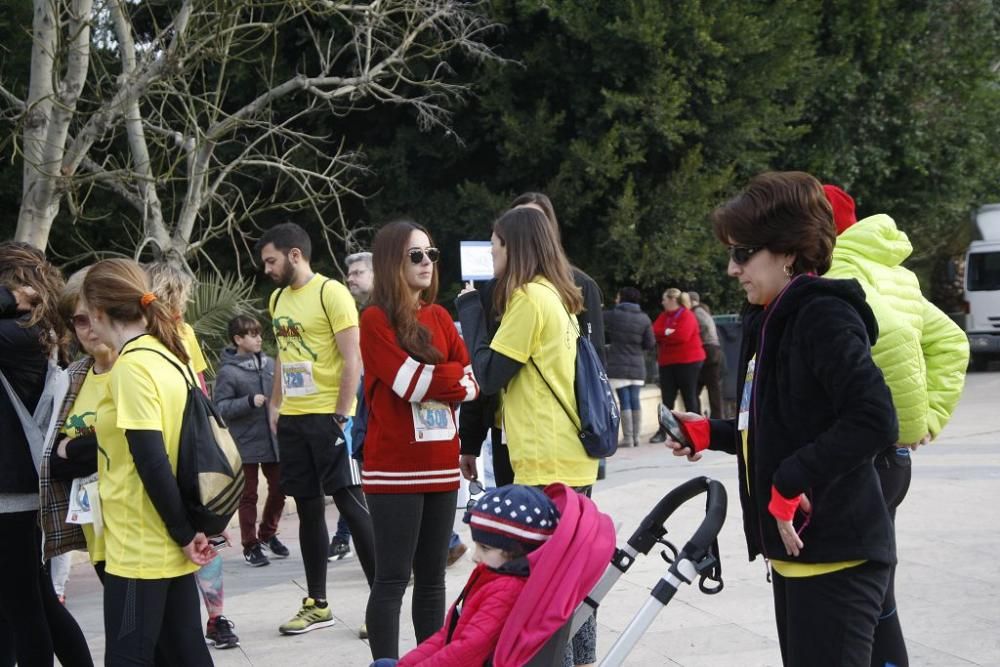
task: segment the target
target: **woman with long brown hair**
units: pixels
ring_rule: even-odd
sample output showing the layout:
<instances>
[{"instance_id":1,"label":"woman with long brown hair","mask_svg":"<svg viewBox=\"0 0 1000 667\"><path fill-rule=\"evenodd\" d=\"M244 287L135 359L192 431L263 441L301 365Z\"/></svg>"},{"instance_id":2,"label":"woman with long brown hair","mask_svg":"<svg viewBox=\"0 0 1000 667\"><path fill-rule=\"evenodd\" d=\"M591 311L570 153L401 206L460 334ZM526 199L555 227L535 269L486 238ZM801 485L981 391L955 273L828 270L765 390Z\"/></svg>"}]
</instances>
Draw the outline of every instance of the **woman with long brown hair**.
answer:
<instances>
[{"instance_id":1,"label":"woman with long brown hair","mask_svg":"<svg viewBox=\"0 0 1000 667\"><path fill-rule=\"evenodd\" d=\"M370 306L363 311L360 322L365 398L370 411L365 444L365 460L362 479L372 518L375 546L375 578L367 608L366 619L373 659L397 658L401 602L412 571L414 578L412 617L418 643L435 633L443 624L445 608L445 569L459 486L459 447L455 416L456 404L476 398L478 391L464 343L447 311L435 303L438 281L436 264L440 256L425 228L407 220L386 224L376 235L373 248L374 288Z\"/></svg>"},{"instance_id":2,"label":"woman with long brown hair","mask_svg":"<svg viewBox=\"0 0 1000 667\"><path fill-rule=\"evenodd\" d=\"M34 456L41 457L41 442L34 454L14 406L14 399L4 387L0 387L0 424L4 425L4 437L0 452L0 532L4 537L4 547L0 551L0 661L9 660L25 667L52 665L54 653L63 665L93 665L83 634L70 614L58 601L40 552L41 536L38 525L39 503L39 479ZM59 316L57 304L63 280L59 270L47 261L41 251L27 244L16 242L0 243L0 370L15 395L29 412L33 412L44 388L50 354L59 354L66 326Z\"/></svg>"},{"instance_id":3,"label":"woman with long brown hair","mask_svg":"<svg viewBox=\"0 0 1000 667\"><path fill-rule=\"evenodd\" d=\"M82 295L95 337L119 354L108 379L108 389L97 408L99 486L106 552L104 607L107 663L153 664L154 658L163 664L212 665L201 631L198 594L193 573L217 556L204 534L192 528L175 477L183 415L193 374L184 379L190 359L171 311L150 289L148 276L136 262L122 258L95 263L84 278Z\"/></svg>"}]
</instances>

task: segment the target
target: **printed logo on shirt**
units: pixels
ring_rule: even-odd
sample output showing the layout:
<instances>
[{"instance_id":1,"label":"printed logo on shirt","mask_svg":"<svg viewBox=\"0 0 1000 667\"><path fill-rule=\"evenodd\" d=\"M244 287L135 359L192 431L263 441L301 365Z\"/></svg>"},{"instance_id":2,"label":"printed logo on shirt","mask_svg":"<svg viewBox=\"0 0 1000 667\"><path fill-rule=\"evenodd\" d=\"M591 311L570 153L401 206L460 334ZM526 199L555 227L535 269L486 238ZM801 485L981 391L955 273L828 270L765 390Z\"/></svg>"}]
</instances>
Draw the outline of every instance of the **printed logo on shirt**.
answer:
<instances>
[{"instance_id":1,"label":"printed logo on shirt","mask_svg":"<svg viewBox=\"0 0 1000 667\"><path fill-rule=\"evenodd\" d=\"M318 355L308 346L303 337L304 326L290 317L284 316L272 319L272 325L278 345L280 351L288 351L294 349L311 356L314 361L318 359Z\"/></svg>"},{"instance_id":2,"label":"printed logo on shirt","mask_svg":"<svg viewBox=\"0 0 1000 667\"><path fill-rule=\"evenodd\" d=\"M87 423L87 417L92 417L96 418L96 412L85 412L78 415L70 415L66 420L65 429L73 431L69 436L73 439L82 437L95 435L96 431L92 418L90 424Z\"/></svg>"}]
</instances>

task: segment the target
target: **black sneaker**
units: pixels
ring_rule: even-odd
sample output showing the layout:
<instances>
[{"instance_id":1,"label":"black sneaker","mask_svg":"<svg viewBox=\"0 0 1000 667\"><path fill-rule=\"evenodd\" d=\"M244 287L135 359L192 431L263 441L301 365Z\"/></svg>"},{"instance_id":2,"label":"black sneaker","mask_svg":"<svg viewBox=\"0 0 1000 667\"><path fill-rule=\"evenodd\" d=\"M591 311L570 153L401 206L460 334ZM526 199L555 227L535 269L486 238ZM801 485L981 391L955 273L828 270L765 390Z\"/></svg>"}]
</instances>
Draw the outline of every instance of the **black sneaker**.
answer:
<instances>
[{"instance_id":1,"label":"black sneaker","mask_svg":"<svg viewBox=\"0 0 1000 667\"><path fill-rule=\"evenodd\" d=\"M239 639L233 631L234 623L222 615L215 617L208 620L205 637L215 648L220 649L234 648L240 645Z\"/></svg>"},{"instance_id":2,"label":"black sneaker","mask_svg":"<svg viewBox=\"0 0 1000 667\"><path fill-rule=\"evenodd\" d=\"M285 558L290 555L290 551L275 535L268 539L264 546L269 550L274 558Z\"/></svg>"},{"instance_id":3,"label":"black sneaker","mask_svg":"<svg viewBox=\"0 0 1000 667\"><path fill-rule=\"evenodd\" d=\"M257 544L252 547L244 550L244 557L247 565L254 567L259 567L269 565L270 561L266 555L263 552L260 544Z\"/></svg>"},{"instance_id":4,"label":"black sneaker","mask_svg":"<svg viewBox=\"0 0 1000 667\"><path fill-rule=\"evenodd\" d=\"M329 561L338 561L353 556L349 543L335 537L334 537L330 544L328 558Z\"/></svg>"}]
</instances>

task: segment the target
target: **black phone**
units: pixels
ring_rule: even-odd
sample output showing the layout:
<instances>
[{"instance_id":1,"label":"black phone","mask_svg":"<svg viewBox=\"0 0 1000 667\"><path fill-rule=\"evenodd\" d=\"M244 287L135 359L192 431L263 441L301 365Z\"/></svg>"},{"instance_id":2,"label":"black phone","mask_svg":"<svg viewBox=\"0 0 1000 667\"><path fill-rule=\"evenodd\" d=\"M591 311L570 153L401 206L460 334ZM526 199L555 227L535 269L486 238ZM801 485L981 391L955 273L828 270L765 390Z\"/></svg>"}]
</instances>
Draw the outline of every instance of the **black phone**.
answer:
<instances>
[{"instance_id":1,"label":"black phone","mask_svg":"<svg viewBox=\"0 0 1000 667\"><path fill-rule=\"evenodd\" d=\"M671 410L661 403L658 408L658 420L660 425L673 440L679 443L684 447L689 447L693 453L695 451L692 443L674 415L672 414Z\"/></svg>"}]
</instances>

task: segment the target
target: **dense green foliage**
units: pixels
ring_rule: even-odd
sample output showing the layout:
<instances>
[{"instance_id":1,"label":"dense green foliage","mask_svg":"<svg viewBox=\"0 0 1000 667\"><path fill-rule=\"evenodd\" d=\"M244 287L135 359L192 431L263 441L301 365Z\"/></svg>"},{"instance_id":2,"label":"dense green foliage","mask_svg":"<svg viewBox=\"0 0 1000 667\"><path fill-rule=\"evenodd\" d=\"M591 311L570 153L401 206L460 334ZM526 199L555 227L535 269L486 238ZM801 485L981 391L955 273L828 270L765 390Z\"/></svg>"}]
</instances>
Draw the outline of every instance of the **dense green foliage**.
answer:
<instances>
[{"instance_id":1,"label":"dense green foliage","mask_svg":"<svg viewBox=\"0 0 1000 667\"><path fill-rule=\"evenodd\" d=\"M1000 200L1000 185L993 172L1000 156L1000 87L997 80L998 6L989 0L772 0L764 3L745 0L621 0L494 0L495 19L507 27L496 43L507 63L452 63L478 93L453 118L453 133L419 132L410 109L376 107L343 117L313 116L314 130L363 150L371 170L354 184L368 199L345 201L347 216L361 228L406 214L428 226L445 253L442 297L450 296L458 284L458 240L488 238L490 221L522 190L543 190L553 198L571 259L594 276L609 294L621 284L639 284L654 309L661 288L697 289L718 311L737 307L741 298L725 274L725 256L706 222L708 212L760 170L804 169L855 194L860 215L888 212L911 237L916 248L913 267L929 278L967 243L969 214L981 203ZM7 160L0 169L0 197L8 214L0 223L0 237L12 233L20 165ZM15 23L0 23L0 42L10 46L0 76L8 80L25 34ZM94 246L113 232L115 211L106 223L79 222ZM248 263L223 242L216 253L220 269ZM72 222L65 212L55 244L66 253ZM289 34L278 50L296 68L295 35Z\"/></svg>"}]
</instances>

